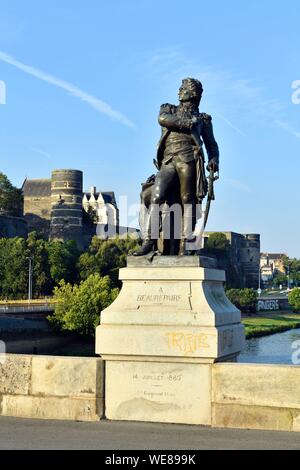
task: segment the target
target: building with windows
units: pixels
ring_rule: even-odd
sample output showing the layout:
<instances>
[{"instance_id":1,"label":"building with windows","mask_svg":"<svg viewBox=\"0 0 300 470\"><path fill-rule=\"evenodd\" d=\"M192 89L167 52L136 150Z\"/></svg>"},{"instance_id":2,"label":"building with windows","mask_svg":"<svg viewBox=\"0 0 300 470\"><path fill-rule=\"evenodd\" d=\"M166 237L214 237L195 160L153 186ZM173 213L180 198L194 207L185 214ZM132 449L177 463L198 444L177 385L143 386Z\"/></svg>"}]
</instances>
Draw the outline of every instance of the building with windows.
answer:
<instances>
[{"instance_id":1,"label":"building with windows","mask_svg":"<svg viewBox=\"0 0 300 470\"><path fill-rule=\"evenodd\" d=\"M272 282L272 281L277 274L286 274L285 263L284 261L287 256L286 254L278 253L261 253L260 258L260 262L261 278L264 284L267 285Z\"/></svg>"}]
</instances>

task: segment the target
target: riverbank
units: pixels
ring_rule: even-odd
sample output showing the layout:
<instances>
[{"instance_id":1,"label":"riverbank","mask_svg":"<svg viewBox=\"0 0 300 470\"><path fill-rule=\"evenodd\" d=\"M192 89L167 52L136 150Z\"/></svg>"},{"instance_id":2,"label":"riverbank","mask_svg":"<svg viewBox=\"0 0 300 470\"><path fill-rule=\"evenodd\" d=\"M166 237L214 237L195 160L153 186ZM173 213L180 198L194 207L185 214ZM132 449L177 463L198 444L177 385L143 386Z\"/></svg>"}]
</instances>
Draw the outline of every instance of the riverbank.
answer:
<instances>
[{"instance_id":1,"label":"riverbank","mask_svg":"<svg viewBox=\"0 0 300 470\"><path fill-rule=\"evenodd\" d=\"M279 312L270 314L267 313L250 317L244 317L241 322L245 325L246 331L246 338L248 339L261 337L271 335L282 332L288 331L288 330L300 328L300 314L293 313L289 312Z\"/></svg>"}]
</instances>

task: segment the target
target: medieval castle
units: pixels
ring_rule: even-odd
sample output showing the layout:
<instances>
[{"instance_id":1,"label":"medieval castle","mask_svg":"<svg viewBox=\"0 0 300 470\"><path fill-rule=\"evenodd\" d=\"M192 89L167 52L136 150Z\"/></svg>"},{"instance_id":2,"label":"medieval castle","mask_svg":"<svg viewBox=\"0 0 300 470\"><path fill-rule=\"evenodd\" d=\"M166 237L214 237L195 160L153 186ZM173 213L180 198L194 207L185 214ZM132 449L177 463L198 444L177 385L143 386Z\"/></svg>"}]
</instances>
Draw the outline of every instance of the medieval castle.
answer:
<instances>
[{"instance_id":1,"label":"medieval castle","mask_svg":"<svg viewBox=\"0 0 300 470\"><path fill-rule=\"evenodd\" d=\"M62 241L75 240L80 247L84 248L88 246L93 236L100 233L105 235L108 227L113 227L115 233L121 235L129 233L138 233L138 230L119 227L119 212L114 192L98 192L95 186L88 192L83 192L83 175L82 171L69 169L71 170L54 170L50 179L26 179L23 184L22 189L24 200L23 210L18 217L7 214L0 214L0 237L12 237L19 236L26 237L29 232L35 231L49 239Z\"/></svg>"},{"instance_id":2,"label":"medieval castle","mask_svg":"<svg viewBox=\"0 0 300 470\"><path fill-rule=\"evenodd\" d=\"M123 235L130 233L138 234L139 230L120 227L119 222L119 212L114 192L97 192L96 187L92 187L88 192L83 192L83 173L78 170L54 170L50 179L26 179L23 184L22 189L24 200L23 212L17 218L7 214L0 214L0 237L26 237L29 232L35 231L49 239L62 241L75 240L80 247L87 248L93 236L110 232L109 227L113 228L112 233ZM257 288L260 272L260 235L252 234L243 235L231 232L224 232L229 242L230 247L229 258L230 267L234 270L232 274L240 286ZM227 260L220 260L221 267L226 269ZM204 237L209 238L211 232L206 232Z\"/></svg>"}]
</instances>

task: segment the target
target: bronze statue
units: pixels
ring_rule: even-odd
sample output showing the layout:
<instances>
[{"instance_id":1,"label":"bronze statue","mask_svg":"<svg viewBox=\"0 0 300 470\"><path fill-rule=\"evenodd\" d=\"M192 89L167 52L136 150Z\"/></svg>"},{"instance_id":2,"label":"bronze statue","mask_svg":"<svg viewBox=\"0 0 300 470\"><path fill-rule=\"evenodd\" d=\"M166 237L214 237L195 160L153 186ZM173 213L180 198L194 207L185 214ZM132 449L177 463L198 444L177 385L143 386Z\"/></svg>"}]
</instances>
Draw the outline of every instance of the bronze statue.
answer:
<instances>
[{"instance_id":1,"label":"bronze statue","mask_svg":"<svg viewBox=\"0 0 300 470\"><path fill-rule=\"evenodd\" d=\"M213 133L212 118L207 114L198 112L203 90L201 82L195 79L188 78L183 80L179 93L179 106L164 103L161 107L158 121L162 128L162 134L158 147L156 166L158 170L157 176L153 175L143 186L142 197L142 203L144 207L143 228L143 246L133 254L137 256L144 256L156 250L158 235L154 228L154 219L158 224L155 211L164 204L172 205L177 202L182 206L181 240L177 248L165 250L163 254L173 254L186 255L193 254L187 248L189 244L195 241L194 232L197 221L197 208L206 196L210 187L209 198L213 199L212 183L215 178L214 176L219 170L219 149ZM203 141L208 155L208 164L207 169L210 173L210 185L208 183L205 171L205 158L203 148Z\"/></svg>"}]
</instances>

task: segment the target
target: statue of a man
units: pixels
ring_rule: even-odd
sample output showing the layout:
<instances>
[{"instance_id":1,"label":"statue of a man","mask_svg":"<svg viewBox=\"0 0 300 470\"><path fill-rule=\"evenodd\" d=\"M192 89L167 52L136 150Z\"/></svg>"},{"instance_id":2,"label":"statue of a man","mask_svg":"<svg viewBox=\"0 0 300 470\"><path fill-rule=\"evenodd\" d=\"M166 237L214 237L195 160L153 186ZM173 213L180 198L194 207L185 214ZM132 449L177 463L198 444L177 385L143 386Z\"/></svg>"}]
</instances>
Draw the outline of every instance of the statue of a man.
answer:
<instances>
[{"instance_id":1,"label":"statue of a man","mask_svg":"<svg viewBox=\"0 0 300 470\"><path fill-rule=\"evenodd\" d=\"M196 79L188 78L183 80L179 93L179 106L165 104L160 107L159 122L162 128L162 135L158 146L157 161L158 172L151 188L151 195L149 208L143 235L143 246L133 254L137 256L144 256L154 251L157 241L153 236L153 215L156 208L161 206L171 199L176 190L180 196L180 203L183 211L181 241L178 255L190 254L187 248L188 244L194 241L194 231L197 219L196 212L196 206L206 197L208 186L205 171L203 146L204 142L208 156L208 170L214 173L219 171L219 149L213 133L212 120L211 116L199 112L199 107L203 91L202 83Z\"/></svg>"}]
</instances>

